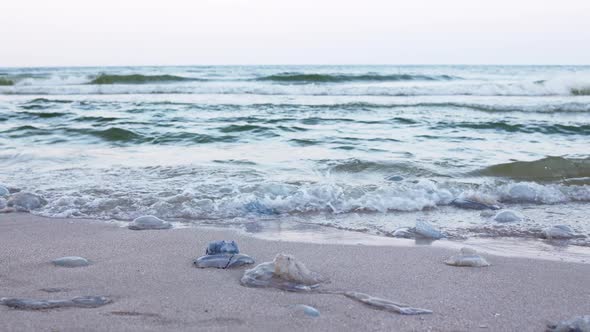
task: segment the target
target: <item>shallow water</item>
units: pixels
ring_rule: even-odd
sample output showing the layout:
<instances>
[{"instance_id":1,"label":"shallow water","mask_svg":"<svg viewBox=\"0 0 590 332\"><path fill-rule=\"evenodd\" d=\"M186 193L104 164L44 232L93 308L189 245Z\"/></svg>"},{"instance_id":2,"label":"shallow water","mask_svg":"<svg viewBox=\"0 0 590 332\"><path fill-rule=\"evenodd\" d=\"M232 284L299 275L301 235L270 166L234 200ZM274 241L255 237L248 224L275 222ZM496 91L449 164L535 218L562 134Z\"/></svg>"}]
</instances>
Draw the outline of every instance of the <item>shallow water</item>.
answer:
<instances>
[{"instance_id":1,"label":"shallow water","mask_svg":"<svg viewBox=\"0 0 590 332\"><path fill-rule=\"evenodd\" d=\"M590 203L590 67L550 66L262 66L235 67L201 67L39 68L0 68L0 184L42 195L49 203L32 213L56 217L83 217L130 220L145 214L186 222L248 224L255 220L267 219L319 224L386 236L399 227L412 227L418 218L427 218L452 238L479 237L533 237L546 225L567 224L583 237L573 243L587 246L590 227L586 217ZM478 211L454 208L450 202L461 195L494 201L523 215L525 221L499 229Z\"/></svg>"}]
</instances>

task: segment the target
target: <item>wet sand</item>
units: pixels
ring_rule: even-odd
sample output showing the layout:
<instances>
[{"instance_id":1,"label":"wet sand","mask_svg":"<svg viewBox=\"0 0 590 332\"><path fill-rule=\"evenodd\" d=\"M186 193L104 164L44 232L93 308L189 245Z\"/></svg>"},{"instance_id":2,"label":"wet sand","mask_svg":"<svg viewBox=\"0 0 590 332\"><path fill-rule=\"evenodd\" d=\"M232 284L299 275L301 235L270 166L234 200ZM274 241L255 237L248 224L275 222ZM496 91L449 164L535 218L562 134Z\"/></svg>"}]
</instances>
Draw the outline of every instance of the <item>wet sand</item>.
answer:
<instances>
[{"instance_id":1,"label":"wet sand","mask_svg":"<svg viewBox=\"0 0 590 332\"><path fill-rule=\"evenodd\" d=\"M12 331L95 331L295 330L480 331L543 331L547 322L590 313L590 264L485 255L493 266L486 268L463 268L448 266L441 262L456 251L436 246L375 246L344 244L320 244L260 239L228 230L192 228L152 231L133 231L100 221L47 219L25 214L2 214L0 218L0 297L23 297L47 299L61 299L84 295L102 295L111 297L114 303L95 309L74 308L42 311L22 311L0 306L1 330ZM208 242L222 239L236 239L242 252L253 256L258 263L271 260L278 252L291 253L313 270L330 277L331 281L325 288L354 290L432 310L433 315L405 316L373 309L341 296L289 293L277 290L245 288L238 283L244 269L228 270L193 268L192 260L202 254ZM77 268L62 268L51 265L51 260L63 256L81 256L90 259L93 265ZM296 304L312 305L321 312L320 318L310 318L297 313L290 307ZM59 292L45 293L44 288L59 288Z\"/></svg>"}]
</instances>

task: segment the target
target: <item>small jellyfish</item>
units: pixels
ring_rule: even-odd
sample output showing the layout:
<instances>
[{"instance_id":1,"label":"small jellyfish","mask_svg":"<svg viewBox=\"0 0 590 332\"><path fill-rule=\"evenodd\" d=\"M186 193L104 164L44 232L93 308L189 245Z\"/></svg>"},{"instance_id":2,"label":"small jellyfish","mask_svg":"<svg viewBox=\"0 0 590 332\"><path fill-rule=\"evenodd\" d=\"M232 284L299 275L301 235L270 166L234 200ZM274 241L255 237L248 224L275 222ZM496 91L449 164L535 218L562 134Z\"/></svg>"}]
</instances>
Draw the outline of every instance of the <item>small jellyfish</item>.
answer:
<instances>
[{"instance_id":1,"label":"small jellyfish","mask_svg":"<svg viewBox=\"0 0 590 332\"><path fill-rule=\"evenodd\" d=\"M421 220L417 220L416 223L415 233L421 237L431 239L440 239L445 237L445 235L440 231L436 229L429 223L425 221Z\"/></svg>"},{"instance_id":2,"label":"small jellyfish","mask_svg":"<svg viewBox=\"0 0 590 332\"><path fill-rule=\"evenodd\" d=\"M340 290L323 290L319 289L320 285L327 282L328 279L315 272L311 271L302 263L290 255L280 253L276 255L275 259L271 262L262 263L252 269L246 270L241 280L242 285L249 287L272 287L288 291L341 295L365 304L373 308L385 310L407 315L426 314L432 313L432 311L426 309L414 308L407 305L375 297L359 292Z\"/></svg>"},{"instance_id":3,"label":"small jellyfish","mask_svg":"<svg viewBox=\"0 0 590 332\"><path fill-rule=\"evenodd\" d=\"M318 287L322 283L328 280L317 273L311 271L301 262L296 260L293 256L281 253L276 255L273 261L262 263L252 269L246 270L241 280L242 284L249 287L273 287L289 291L309 291Z\"/></svg>"},{"instance_id":4,"label":"small jellyfish","mask_svg":"<svg viewBox=\"0 0 590 332\"><path fill-rule=\"evenodd\" d=\"M155 230L168 229L172 227L171 224L154 216L148 215L146 216L142 216L135 219L128 227L129 229L134 230Z\"/></svg>"},{"instance_id":5,"label":"small jellyfish","mask_svg":"<svg viewBox=\"0 0 590 332\"><path fill-rule=\"evenodd\" d=\"M567 320L560 321L556 323L551 323L547 325L547 332L590 332L590 316L581 316L579 317L575 317L571 319Z\"/></svg>"},{"instance_id":6,"label":"small jellyfish","mask_svg":"<svg viewBox=\"0 0 590 332\"><path fill-rule=\"evenodd\" d=\"M253 201L244 205L244 208L247 212L262 215L270 215L277 214L275 210L266 206L261 203L257 201Z\"/></svg>"},{"instance_id":7,"label":"small jellyfish","mask_svg":"<svg viewBox=\"0 0 590 332\"><path fill-rule=\"evenodd\" d=\"M244 254L240 254L237 244L233 241L216 241L210 243L206 249L206 255L193 260L196 267L203 268L211 267L225 269L254 263L254 260L249 256Z\"/></svg>"},{"instance_id":8,"label":"small jellyfish","mask_svg":"<svg viewBox=\"0 0 590 332\"><path fill-rule=\"evenodd\" d=\"M517 183L510 188L508 193L513 200L519 202L535 202L538 198L537 190L531 184L527 183Z\"/></svg>"},{"instance_id":9,"label":"small jellyfish","mask_svg":"<svg viewBox=\"0 0 590 332\"><path fill-rule=\"evenodd\" d=\"M209 243L208 247L206 249L206 255L223 254L221 253L230 254L238 254L239 250L237 245L235 241L227 241L224 240L220 241L216 241Z\"/></svg>"},{"instance_id":10,"label":"small jellyfish","mask_svg":"<svg viewBox=\"0 0 590 332\"><path fill-rule=\"evenodd\" d=\"M347 297L365 304L378 309L395 312L401 314L408 315L431 314L432 312L431 310L418 308L413 308L406 304L398 303L388 300L376 297L371 296L363 293L350 291L347 291L342 294Z\"/></svg>"},{"instance_id":11,"label":"small jellyfish","mask_svg":"<svg viewBox=\"0 0 590 332\"><path fill-rule=\"evenodd\" d=\"M451 257L445 260L445 264L454 266L471 267L486 267L490 265L485 258L477 254L476 250L469 248L465 247L460 249L460 254Z\"/></svg>"},{"instance_id":12,"label":"small jellyfish","mask_svg":"<svg viewBox=\"0 0 590 332\"><path fill-rule=\"evenodd\" d=\"M510 210L505 210L496 214L493 219L498 222L502 223L515 222L519 222L523 220L522 216L521 216L515 212Z\"/></svg>"},{"instance_id":13,"label":"small jellyfish","mask_svg":"<svg viewBox=\"0 0 590 332\"><path fill-rule=\"evenodd\" d=\"M315 308L311 306L300 304L293 306L295 312L299 314L302 314L306 316L316 318L320 316L320 311Z\"/></svg>"},{"instance_id":14,"label":"small jellyfish","mask_svg":"<svg viewBox=\"0 0 590 332\"><path fill-rule=\"evenodd\" d=\"M90 264L88 260L82 257L74 256L66 256L68 257L64 257L58 258L52 261L53 264L57 266L68 267L80 267L87 266Z\"/></svg>"},{"instance_id":15,"label":"small jellyfish","mask_svg":"<svg viewBox=\"0 0 590 332\"><path fill-rule=\"evenodd\" d=\"M569 239L573 237L574 237L574 232L572 228L566 225L557 225L549 227L543 229L542 232L542 236L547 239L549 240L556 239Z\"/></svg>"},{"instance_id":16,"label":"small jellyfish","mask_svg":"<svg viewBox=\"0 0 590 332\"><path fill-rule=\"evenodd\" d=\"M41 207L48 202L40 196L30 193L24 192L20 192L11 196L7 202L7 206L15 208L17 211L28 212L37 209Z\"/></svg>"},{"instance_id":17,"label":"small jellyfish","mask_svg":"<svg viewBox=\"0 0 590 332\"><path fill-rule=\"evenodd\" d=\"M392 236L398 238L412 238L416 235L409 228L403 227L405 228L400 228L396 229L393 233L391 233Z\"/></svg>"},{"instance_id":18,"label":"small jellyfish","mask_svg":"<svg viewBox=\"0 0 590 332\"><path fill-rule=\"evenodd\" d=\"M459 197L453 200L451 203L453 206L464 209L483 210L499 210L500 208L498 204L494 201L490 199L486 199L485 197L475 196L470 197Z\"/></svg>"}]
</instances>

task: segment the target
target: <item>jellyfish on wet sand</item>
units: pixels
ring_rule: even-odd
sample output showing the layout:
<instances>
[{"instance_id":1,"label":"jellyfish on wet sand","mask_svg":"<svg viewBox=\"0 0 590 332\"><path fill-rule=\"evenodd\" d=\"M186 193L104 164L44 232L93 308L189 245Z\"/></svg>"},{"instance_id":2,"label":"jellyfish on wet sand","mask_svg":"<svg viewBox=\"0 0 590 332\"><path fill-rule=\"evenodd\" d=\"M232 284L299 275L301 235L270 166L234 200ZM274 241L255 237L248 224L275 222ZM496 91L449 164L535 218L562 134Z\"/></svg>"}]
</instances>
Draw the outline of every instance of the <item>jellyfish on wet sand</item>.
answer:
<instances>
[{"instance_id":1,"label":"jellyfish on wet sand","mask_svg":"<svg viewBox=\"0 0 590 332\"><path fill-rule=\"evenodd\" d=\"M548 324L547 329L548 332L590 332L590 315L585 316L575 317L571 319Z\"/></svg>"},{"instance_id":2,"label":"jellyfish on wet sand","mask_svg":"<svg viewBox=\"0 0 590 332\"><path fill-rule=\"evenodd\" d=\"M252 269L246 270L241 280L242 285L249 287L271 287L283 290L297 292L305 292L321 294L331 294L342 295L377 309L385 310L407 315L426 314L432 313L432 311L426 309L414 308L407 305L375 297L359 292L340 290L323 290L319 289L322 283L326 283L328 279L315 272L311 271L301 262L290 255L279 253L272 262L268 262L262 263Z\"/></svg>"},{"instance_id":3,"label":"jellyfish on wet sand","mask_svg":"<svg viewBox=\"0 0 590 332\"><path fill-rule=\"evenodd\" d=\"M195 259L193 263L200 268L206 268L211 267L224 269L241 266L254 263L254 259L249 256L244 254L240 254L237 244L233 241L219 241L211 242L206 249L205 255Z\"/></svg>"},{"instance_id":4,"label":"jellyfish on wet sand","mask_svg":"<svg viewBox=\"0 0 590 332\"><path fill-rule=\"evenodd\" d=\"M146 216L142 216L135 219L128 227L129 229L134 230L155 230L168 229L172 227L171 224L154 216L148 215Z\"/></svg>"},{"instance_id":5,"label":"jellyfish on wet sand","mask_svg":"<svg viewBox=\"0 0 590 332\"><path fill-rule=\"evenodd\" d=\"M490 265L485 258L477 254L477 252L473 249L464 247L460 249L460 254L451 257L445 260L445 264L453 266L472 267L486 267Z\"/></svg>"}]
</instances>

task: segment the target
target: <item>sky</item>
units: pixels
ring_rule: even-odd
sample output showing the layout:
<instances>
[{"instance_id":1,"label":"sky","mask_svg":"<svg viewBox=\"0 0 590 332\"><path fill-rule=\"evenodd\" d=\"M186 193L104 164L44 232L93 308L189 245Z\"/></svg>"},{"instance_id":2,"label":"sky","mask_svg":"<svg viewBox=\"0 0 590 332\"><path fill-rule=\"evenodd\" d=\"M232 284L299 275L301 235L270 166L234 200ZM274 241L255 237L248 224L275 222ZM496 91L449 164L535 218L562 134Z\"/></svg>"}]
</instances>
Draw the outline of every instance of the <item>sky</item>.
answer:
<instances>
[{"instance_id":1,"label":"sky","mask_svg":"<svg viewBox=\"0 0 590 332\"><path fill-rule=\"evenodd\" d=\"M24 66L199 65L247 64L590 64L590 0L408 0L404 1L386 0L165 0L3 0L0 12L0 67Z\"/></svg>"}]
</instances>

